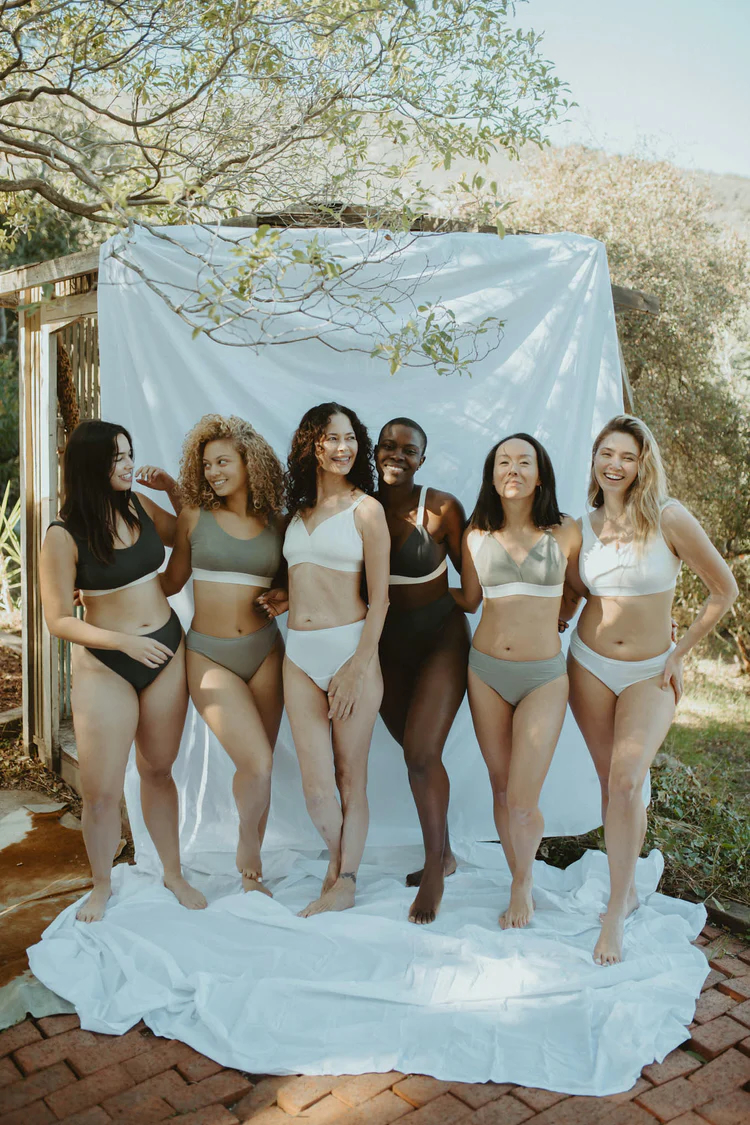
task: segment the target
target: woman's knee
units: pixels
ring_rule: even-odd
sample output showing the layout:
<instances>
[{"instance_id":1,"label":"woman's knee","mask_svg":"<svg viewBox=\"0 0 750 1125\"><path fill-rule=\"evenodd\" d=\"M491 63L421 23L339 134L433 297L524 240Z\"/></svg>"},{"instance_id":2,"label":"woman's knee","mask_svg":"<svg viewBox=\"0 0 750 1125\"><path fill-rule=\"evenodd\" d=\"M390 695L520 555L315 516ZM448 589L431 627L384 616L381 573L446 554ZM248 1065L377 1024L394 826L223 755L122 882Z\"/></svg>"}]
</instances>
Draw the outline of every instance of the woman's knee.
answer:
<instances>
[{"instance_id":1,"label":"woman's knee","mask_svg":"<svg viewBox=\"0 0 750 1125\"><path fill-rule=\"evenodd\" d=\"M610 771L607 784L607 793L609 802L633 803L640 801L644 779L644 775L642 770L626 764L615 764Z\"/></svg>"},{"instance_id":2,"label":"woman's knee","mask_svg":"<svg viewBox=\"0 0 750 1125\"><path fill-rule=\"evenodd\" d=\"M528 824L535 820L539 814L538 800L534 800L529 794L517 793L510 789L507 794L507 806L510 819L521 826Z\"/></svg>"},{"instance_id":3,"label":"woman's knee","mask_svg":"<svg viewBox=\"0 0 750 1125\"><path fill-rule=\"evenodd\" d=\"M155 785L166 785L172 783L172 763L158 762L152 762L139 753L136 760L138 772L140 777L143 782Z\"/></svg>"},{"instance_id":4,"label":"woman's knee","mask_svg":"<svg viewBox=\"0 0 750 1125\"><path fill-rule=\"evenodd\" d=\"M85 791L83 798L83 812L87 818L102 820L115 815L120 817L120 808L123 794L121 790L94 789Z\"/></svg>"}]
</instances>

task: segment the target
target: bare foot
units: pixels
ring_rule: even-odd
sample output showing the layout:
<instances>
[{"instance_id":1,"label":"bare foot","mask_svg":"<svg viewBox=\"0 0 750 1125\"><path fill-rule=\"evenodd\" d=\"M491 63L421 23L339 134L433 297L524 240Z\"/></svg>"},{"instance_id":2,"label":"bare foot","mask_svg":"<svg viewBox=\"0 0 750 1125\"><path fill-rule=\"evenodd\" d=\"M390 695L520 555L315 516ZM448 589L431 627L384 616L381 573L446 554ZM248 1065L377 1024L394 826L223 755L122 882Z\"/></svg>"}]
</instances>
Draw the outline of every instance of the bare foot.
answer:
<instances>
[{"instance_id":1,"label":"bare foot","mask_svg":"<svg viewBox=\"0 0 750 1125\"><path fill-rule=\"evenodd\" d=\"M624 918L627 918L639 908L640 904L635 886L634 884L631 884L626 903ZM606 911L599 913L599 920L603 922L607 912Z\"/></svg>"},{"instance_id":2,"label":"bare foot","mask_svg":"<svg viewBox=\"0 0 750 1125\"><path fill-rule=\"evenodd\" d=\"M441 866L434 872L428 872L426 867L423 871L418 893L410 908L408 920L416 924L428 924L434 922L438 912L443 895L444 885L444 873Z\"/></svg>"},{"instance_id":3,"label":"bare foot","mask_svg":"<svg viewBox=\"0 0 750 1125\"><path fill-rule=\"evenodd\" d=\"M593 959L596 964L603 966L612 965L622 961L622 951L625 915L606 912L603 916L600 934L593 953Z\"/></svg>"},{"instance_id":4,"label":"bare foot","mask_svg":"<svg viewBox=\"0 0 750 1125\"><path fill-rule=\"evenodd\" d=\"M532 883L518 883L513 879L511 891L509 906L499 919L499 924L502 929L525 927L530 922L534 912L534 905L532 895Z\"/></svg>"},{"instance_id":5,"label":"bare foot","mask_svg":"<svg viewBox=\"0 0 750 1125\"><path fill-rule=\"evenodd\" d=\"M321 896L329 891L335 885L339 878L340 872L339 862L330 861L328 870L322 884Z\"/></svg>"},{"instance_id":6,"label":"bare foot","mask_svg":"<svg viewBox=\"0 0 750 1125\"><path fill-rule=\"evenodd\" d=\"M320 897L312 902L299 913L299 917L308 917L330 911L341 911L354 907L356 883L352 878L341 877L327 890L322 891Z\"/></svg>"},{"instance_id":7,"label":"bare foot","mask_svg":"<svg viewBox=\"0 0 750 1125\"><path fill-rule=\"evenodd\" d=\"M204 895L198 890L190 885L181 874L169 876L165 875L163 882L165 887L170 890L184 907L194 910L207 908L207 901Z\"/></svg>"},{"instance_id":8,"label":"bare foot","mask_svg":"<svg viewBox=\"0 0 750 1125\"><path fill-rule=\"evenodd\" d=\"M99 921L103 918L107 902L111 896L111 887L108 883L94 887L87 898L76 913L76 919L87 923Z\"/></svg>"},{"instance_id":9,"label":"bare foot","mask_svg":"<svg viewBox=\"0 0 750 1125\"><path fill-rule=\"evenodd\" d=\"M444 856L443 867L443 872L446 877L452 875L457 870L457 862L455 857L451 852ZM406 885L410 887L416 887L420 886L424 870L424 868L406 875Z\"/></svg>"},{"instance_id":10,"label":"bare foot","mask_svg":"<svg viewBox=\"0 0 750 1125\"><path fill-rule=\"evenodd\" d=\"M243 870L240 872L242 880L242 884L244 892L258 891L270 897L273 897L271 891L263 885L262 876L257 872Z\"/></svg>"}]
</instances>

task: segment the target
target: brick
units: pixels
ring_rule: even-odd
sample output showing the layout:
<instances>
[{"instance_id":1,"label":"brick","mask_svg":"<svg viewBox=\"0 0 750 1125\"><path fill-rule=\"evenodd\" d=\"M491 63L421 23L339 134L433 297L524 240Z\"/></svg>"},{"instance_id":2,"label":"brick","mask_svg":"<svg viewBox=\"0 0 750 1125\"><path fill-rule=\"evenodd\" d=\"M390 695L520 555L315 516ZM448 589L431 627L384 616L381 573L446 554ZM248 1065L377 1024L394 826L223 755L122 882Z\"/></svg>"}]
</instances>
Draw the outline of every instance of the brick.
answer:
<instances>
[{"instance_id":1,"label":"brick","mask_svg":"<svg viewBox=\"0 0 750 1125\"><path fill-rule=\"evenodd\" d=\"M393 1086L393 1092L417 1109L441 1095L446 1093L450 1089L451 1083L443 1081L424 1075L413 1075Z\"/></svg>"},{"instance_id":2,"label":"brick","mask_svg":"<svg viewBox=\"0 0 750 1125\"><path fill-rule=\"evenodd\" d=\"M721 936L725 932L720 928L707 923L702 930L702 936L706 936L709 940L713 940Z\"/></svg>"},{"instance_id":3,"label":"brick","mask_svg":"<svg viewBox=\"0 0 750 1125\"><path fill-rule=\"evenodd\" d=\"M693 1109L707 1100L710 1095L705 1094L701 1088L693 1085L685 1078L679 1077L657 1087L651 1091L641 1095L636 1099L637 1103L654 1115L659 1121L664 1122L670 1121L682 1114Z\"/></svg>"},{"instance_id":4,"label":"brick","mask_svg":"<svg viewBox=\"0 0 750 1125\"><path fill-rule=\"evenodd\" d=\"M708 1101L746 1083L750 1078L750 1059L735 1049L730 1049L711 1062L702 1067L688 1079L689 1084L705 1093L704 1101Z\"/></svg>"},{"instance_id":5,"label":"brick","mask_svg":"<svg viewBox=\"0 0 750 1125\"><path fill-rule=\"evenodd\" d=\"M252 1089L252 1082L239 1072L234 1070L222 1070L221 1072L192 1085L183 1085L164 1095L169 1103L180 1112L184 1113L202 1108L213 1103L220 1103L227 1105L237 1101ZM179 1077L175 1071L165 1072Z\"/></svg>"},{"instance_id":6,"label":"brick","mask_svg":"<svg viewBox=\"0 0 750 1125\"><path fill-rule=\"evenodd\" d=\"M697 1002L694 1017L694 1022L700 1024L706 1023L728 1012L737 1002L731 997L716 989L711 989L701 994Z\"/></svg>"},{"instance_id":7,"label":"brick","mask_svg":"<svg viewBox=\"0 0 750 1125\"><path fill-rule=\"evenodd\" d=\"M33 1073L68 1058L78 1049L96 1047L97 1041L94 1035L90 1032L77 1028L31 1044L14 1052L14 1059L24 1074Z\"/></svg>"},{"instance_id":8,"label":"brick","mask_svg":"<svg viewBox=\"0 0 750 1125\"><path fill-rule=\"evenodd\" d=\"M701 1107L701 1116L713 1125L746 1125L750 1120L750 1092L738 1089Z\"/></svg>"},{"instance_id":9,"label":"brick","mask_svg":"<svg viewBox=\"0 0 750 1125\"><path fill-rule=\"evenodd\" d=\"M337 1081L337 1076L303 1076L296 1077L290 1082L279 1087L277 1094L278 1105L288 1114L293 1116L298 1114L330 1093Z\"/></svg>"},{"instance_id":10,"label":"brick","mask_svg":"<svg viewBox=\"0 0 750 1125\"><path fill-rule=\"evenodd\" d=\"M750 998L750 974L740 976L723 981L717 986L720 991L730 996L738 1002L743 1002Z\"/></svg>"},{"instance_id":11,"label":"brick","mask_svg":"<svg viewBox=\"0 0 750 1125\"><path fill-rule=\"evenodd\" d=\"M274 1105L265 1108L250 1118L240 1118L241 1121L251 1122L251 1125L291 1125L289 1116L276 1106ZM185 1117L176 1120L181 1121L185 1121Z\"/></svg>"},{"instance_id":12,"label":"brick","mask_svg":"<svg viewBox=\"0 0 750 1125\"><path fill-rule=\"evenodd\" d=\"M298 1076L266 1076L256 1083L253 1089L234 1105L232 1111L242 1123L254 1119L256 1114L275 1103L279 1089L296 1081Z\"/></svg>"},{"instance_id":13,"label":"brick","mask_svg":"<svg viewBox=\"0 0 750 1125\"><path fill-rule=\"evenodd\" d=\"M176 1067L180 1074L189 1082L198 1082L219 1072L224 1069L222 1065L192 1049L188 1047L182 1057L178 1060Z\"/></svg>"},{"instance_id":14,"label":"brick","mask_svg":"<svg viewBox=\"0 0 750 1125\"><path fill-rule=\"evenodd\" d=\"M449 1092L463 1101L473 1109L478 1109L514 1089L513 1084L499 1084L491 1082L470 1084L466 1083L456 1083L451 1086Z\"/></svg>"},{"instance_id":15,"label":"brick","mask_svg":"<svg viewBox=\"0 0 750 1125\"><path fill-rule=\"evenodd\" d=\"M729 977L741 977L747 973L747 965L738 958L734 956L724 956L722 957L713 957L709 958L709 965L713 968Z\"/></svg>"},{"instance_id":16,"label":"brick","mask_svg":"<svg viewBox=\"0 0 750 1125\"><path fill-rule=\"evenodd\" d=\"M456 1122L473 1117L471 1108L448 1092L428 1102L415 1112L408 1114L408 1125L452 1125Z\"/></svg>"},{"instance_id":17,"label":"brick","mask_svg":"<svg viewBox=\"0 0 750 1125\"><path fill-rule=\"evenodd\" d=\"M511 1096L518 1098L525 1104L538 1113L549 1108L569 1095L567 1095L536 1088L530 1088L518 1087L512 1091Z\"/></svg>"},{"instance_id":18,"label":"brick","mask_svg":"<svg viewBox=\"0 0 750 1125\"><path fill-rule=\"evenodd\" d=\"M617 1094L608 1095L598 1099L600 1101L604 1101L617 1104L626 1103L634 1099L634 1098L652 1088L652 1084L642 1077L636 1081L635 1085L628 1090Z\"/></svg>"},{"instance_id":19,"label":"brick","mask_svg":"<svg viewBox=\"0 0 750 1125\"><path fill-rule=\"evenodd\" d=\"M237 1117L223 1106L215 1105L203 1108L178 1118L179 1125L236 1125Z\"/></svg>"},{"instance_id":20,"label":"brick","mask_svg":"<svg viewBox=\"0 0 750 1125\"><path fill-rule=\"evenodd\" d=\"M505 1095L479 1109L470 1120L470 1125L519 1125L534 1116L535 1111L510 1095Z\"/></svg>"},{"instance_id":21,"label":"brick","mask_svg":"<svg viewBox=\"0 0 750 1125\"><path fill-rule=\"evenodd\" d=\"M738 1050L742 1052L746 1055L750 1056L750 1037L749 1037L738 1044Z\"/></svg>"},{"instance_id":22,"label":"brick","mask_svg":"<svg viewBox=\"0 0 750 1125\"><path fill-rule=\"evenodd\" d=\"M391 1125L400 1118L407 1114L413 1115L413 1108L409 1103L393 1094L392 1090L386 1090L356 1108L348 1110L341 1118L337 1119L336 1125ZM256 1125L257 1118L252 1118L249 1125ZM289 1125L289 1118L285 1116L284 1122ZM267 1125L276 1125L274 1121ZM278 1125L282 1125L281 1120Z\"/></svg>"},{"instance_id":23,"label":"brick","mask_svg":"<svg viewBox=\"0 0 750 1125\"><path fill-rule=\"evenodd\" d=\"M10 1058L6 1057L0 1060L0 1088L1 1088L13 1082L21 1080L23 1076Z\"/></svg>"},{"instance_id":24,"label":"brick","mask_svg":"<svg viewBox=\"0 0 750 1125\"><path fill-rule=\"evenodd\" d=\"M654 1117L638 1105L630 1102L624 1104L618 1105L611 1114L607 1114L603 1119L604 1125L654 1125Z\"/></svg>"},{"instance_id":25,"label":"brick","mask_svg":"<svg viewBox=\"0 0 750 1125\"><path fill-rule=\"evenodd\" d=\"M153 1038L145 1037L137 1030L132 1030L121 1036L98 1036L95 1045L75 1049L66 1056L73 1068L82 1078L108 1066L123 1062L150 1050Z\"/></svg>"},{"instance_id":26,"label":"brick","mask_svg":"<svg viewBox=\"0 0 750 1125\"><path fill-rule=\"evenodd\" d=\"M701 992L704 992L726 979L726 974L721 973L714 969L710 969L708 974L701 988Z\"/></svg>"},{"instance_id":27,"label":"brick","mask_svg":"<svg viewBox=\"0 0 750 1125\"><path fill-rule=\"evenodd\" d=\"M57 1120L51 1111L43 1101L39 1100L0 1117L1 1125L49 1125L53 1122L57 1125Z\"/></svg>"},{"instance_id":28,"label":"brick","mask_svg":"<svg viewBox=\"0 0 750 1125\"><path fill-rule=\"evenodd\" d=\"M689 1046L708 1060L715 1059L718 1055L744 1038L747 1030L742 1025L726 1016L721 1016L693 1029Z\"/></svg>"},{"instance_id":29,"label":"brick","mask_svg":"<svg viewBox=\"0 0 750 1125\"><path fill-rule=\"evenodd\" d=\"M332 1094L346 1105L353 1108L364 1102L374 1098L383 1091L391 1088L406 1077L402 1073L392 1071L383 1073L369 1073L353 1076L333 1088Z\"/></svg>"},{"instance_id":30,"label":"brick","mask_svg":"<svg viewBox=\"0 0 750 1125\"><path fill-rule=\"evenodd\" d=\"M676 1049L666 1056L661 1063L653 1063L643 1068L642 1073L645 1078L654 1085L661 1085L676 1078L681 1077L693 1072L702 1065L700 1061L684 1050Z\"/></svg>"},{"instance_id":31,"label":"brick","mask_svg":"<svg viewBox=\"0 0 750 1125\"><path fill-rule=\"evenodd\" d=\"M54 1091L64 1092L63 1088L75 1082L75 1077L65 1063L61 1062L40 1072L20 1080L0 1090L0 1113L9 1113L50 1095L54 1096Z\"/></svg>"},{"instance_id":32,"label":"brick","mask_svg":"<svg viewBox=\"0 0 750 1125\"><path fill-rule=\"evenodd\" d=\"M707 952L712 956L722 957L727 956L737 956L746 951L747 947L747 943L740 939L723 932L719 937L711 942Z\"/></svg>"},{"instance_id":33,"label":"brick","mask_svg":"<svg viewBox=\"0 0 750 1125\"><path fill-rule=\"evenodd\" d=\"M125 1070L118 1064L96 1072L96 1073L50 1095L46 1099L48 1104L60 1119L80 1111L101 1103L131 1086L132 1080Z\"/></svg>"},{"instance_id":34,"label":"brick","mask_svg":"<svg viewBox=\"0 0 750 1125\"><path fill-rule=\"evenodd\" d=\"M705 1125L705 1118L690 1110L689 1112L682 1114L678 1117L673 1119L670 1125ZM606 1125L610 1125L608 1121Z\"/></svg>"},{"instance_id":35,"label":"brick","mask_svg":"<svg viewBox=\"0 0 750 1125\"><path fill-rule=\"evenodd\" d=\"M102 1096L99 1100L105 1110L113 1117L126 1111L130 1112L132 1108L149 1099L164 1099L172 1106L172 1097L187 1089L187 1085L179 1074L173 1070L167 1070L135 1086L130 1079L128 1087L109 1096Z\"/></svg>"},{"instance_id":36,"label":"brick","mask_svg":"<svg viewBox=\"0 0 750 1125\"><path fill-rule=\"evenodd\" d=\"M327 1125L334 1122L338 1122L348 1111L348 1107L342 1102L329 1094L306 1109L302 1115L305 1125Z\"/></svg>"},{"instance_id":37,"label":"brick","mask_svg":"<svg viewBox=\"0 0 750 1125\"><path fill-rule=\"evenodd\" d=\"M738 957L743 961L748 964L750 964L750 947L746 947L742 952L738 953Z\"/></svg>"},{"instance_id":38,"label":"brick","mask_svg":"<svg viewBox=\"0 0 750 1125\"><path fill-rule=\"evenodd\" d=\"M61 1033L81 1027L80 1026L80 1020L76 1013L61 1014L43 1017L37 1019L34 1021L45 1037L52 1037Z\"/></svg>"},{"instance_id":39,"label":"brick","mask_svg":"<svg viewBox=\"0 0 750 1125\"><path fill-rule=\"evenodd\" d=\"M29 1044L42 1039L41 1034L30 1020L26 1020L0 1032L0 1058Z\"/></svg>"},{"instance_id":40,"label":"brick","mask_svg":"<svg viewBox=\"0 0 750 1125\"><path fill-rule=\"evenodd\" d=\"M64 1119L59 1125L110 1125L112 1120L108 1114L99 1106L94 1106Z\"/></svg>"},{"instance_id":41,"label":"brick","mask_svg":"<svg viewBox=\"0 0 750 1125\"><path fill-rule=\"evenodd\" d=\"M118 1104L118 1108L113 1108L111 1102L107 1103L107 1111L111 1121L122 1125L126 1122L136 1122L140 1125L153 1125L166 1119L174 1117L174 1108L162 1098L155 1095L142 1093ZM134 1092L126 1091L117 1097L125 1099Z\"/></svg>"},{"instance_id":42,"label":"brick","mask_svg":"<svg viewBox=\"0 0 750 1125\"><path fill-rule=\"evenodd\" d=\"M701 934L694 940L693 944L699 947L709 944L709 939L702 934Z\"/></svg>"},{"instance_id":43,"label":"brick","mask_svg":"<svg viewBox=\"0 0 750 1125\"><path fill-rule=\"evenodd\" d=\"M608 1120L613 1108L596 1096L569 1096L536 1116L533 1120L533 1125L581 1125L599 1125Z\"/></svg>"},{"instance_id":44,"label":"brick","mask_svg":"<svg viewBox=\"0 0 750 1125\"><path fill-rule=\"evenodd\" d=\"M750 999L740 1004L735 1005L728 1014L735 1020L741 1023L746 1027L750 1027Z\"/></svg>"},{"instance_id":45,"label":"brick","mask_svg":"<svg viewBox=\"0 0 750 1125\"><path fill-rule=\"evenodd\" d=\"M147 1049L135 1056L123 1061L123 1067L131 1076L136 1083L142 1082L164 1071L173 1067L187 1055L192 1049L180 1041L156 1038L146 1041L151 1044Z\"/></svg>"}]
</instances>

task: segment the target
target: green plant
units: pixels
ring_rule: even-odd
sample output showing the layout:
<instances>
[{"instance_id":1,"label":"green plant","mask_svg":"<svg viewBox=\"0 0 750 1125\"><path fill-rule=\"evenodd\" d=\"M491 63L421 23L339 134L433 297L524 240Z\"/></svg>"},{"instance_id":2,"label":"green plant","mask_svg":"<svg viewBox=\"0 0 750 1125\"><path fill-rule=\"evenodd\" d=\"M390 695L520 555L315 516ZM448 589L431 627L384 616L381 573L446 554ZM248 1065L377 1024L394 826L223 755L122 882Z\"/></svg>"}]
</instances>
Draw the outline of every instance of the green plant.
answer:
<instances>
[{"instance_id":1,"label":"green plant","mask_svg":"<svg viewBox=\"0 0 750 1125\"><path fill-rule=\"evenodd\" d=\"M16 529L20 517L21 507L20 497L8 511L11 483L7 482L0 508L0 605L5 612L10 612L20 606L21 568L22 564L20 543Z\"/></svg>"}]
</instances>

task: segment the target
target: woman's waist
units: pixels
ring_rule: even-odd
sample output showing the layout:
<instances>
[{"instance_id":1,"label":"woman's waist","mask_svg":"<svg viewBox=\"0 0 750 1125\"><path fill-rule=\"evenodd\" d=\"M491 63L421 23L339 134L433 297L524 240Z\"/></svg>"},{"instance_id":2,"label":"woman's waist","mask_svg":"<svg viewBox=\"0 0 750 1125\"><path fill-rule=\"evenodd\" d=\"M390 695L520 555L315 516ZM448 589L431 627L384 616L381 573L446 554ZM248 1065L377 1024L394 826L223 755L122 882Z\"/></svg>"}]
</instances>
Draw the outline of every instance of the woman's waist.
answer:
<instances>
[{"instance_id":1,"label":"woman's waist","mask_svg":"<svg viewBox=\"0 0 750 1125\"><path fill-rule=\"evenodd\" d=\"M479 651L499 659L516 660L540 660L553 658L560 651L560 637L557 624L557 617L535 621L514 619L499 620L490 618L485 612L474 635L473 646Z\"/></svg>"},{"instance_id":2,"label":"woman's waist","mask_svg":"<svg viewBox=\"0 0 750 1125\"><path fill-rule=\"evenodd\" d=\"M577 632L582 642L599 654L617 659L630 660L647 659L664 653L671 642L671 601L654 604L654 594L634 599L590 599L586 604L577 625ZM648 601L651 605L631 605L635 601L642 603Z\"/></svg>"},{"instance_id":3,"label":"woman's waist","mask_svg":"<svg viewBox=\"0 0 750 1125\"><path fill-rule=\"evenodd\" d=\"M214 606L199 606L197 600L192 621L191 628L200 633L222 639L235 639L254 634L269 624L269 617L263 612L253 606L235 607L222 607L221 612Z\"/></svg>"},{"instance_id":4,"label":"woman's waist","mask_svg":"<svg viewBox=\"0 0 750 1125\"><path fill-rule=\"evenodd\" d=\"M98 628L137 635L147 633L160 627L169 620L171 609L157 579L153 579L149 583L96 597L82 597L86 622Z\"/></svg>"},{"instance_id":5,"label":"woman's waist","mask_svg":"<svg viewBox=\"0 0 750 1125\"><path fill-rule=\"evenodd\" d=\"M428 606L449 594L449 590L447 573L445 572L433 580L406 585L389 585L388 595L390 608L397 612L406 612Z\"/></svg>"}]
</instances>

